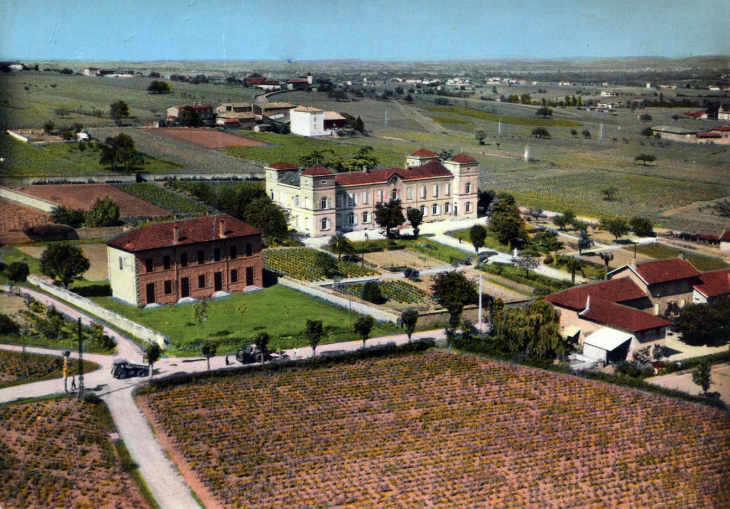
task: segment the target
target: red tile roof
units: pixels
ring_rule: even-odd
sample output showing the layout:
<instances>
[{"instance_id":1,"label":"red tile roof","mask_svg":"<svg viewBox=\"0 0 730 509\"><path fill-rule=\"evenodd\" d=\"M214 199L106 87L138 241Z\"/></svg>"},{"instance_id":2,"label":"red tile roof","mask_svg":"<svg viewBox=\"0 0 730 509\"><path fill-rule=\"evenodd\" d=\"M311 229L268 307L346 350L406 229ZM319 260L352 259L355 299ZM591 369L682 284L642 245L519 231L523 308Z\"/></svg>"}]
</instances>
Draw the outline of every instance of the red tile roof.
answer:
<instances>
[{"instance_id":1,"label":"red tile roof","mask_svg":"<svg viewBox=\"0 0 730 509\"><path fill-rule=\"evenodd\" d=\"M556 305L577 310L581 310L585 309L588 297L600 299L609 302L621 302L645 297L647 295L629 278L618 278L594 284L581 286L548 295L545 299Z\"/></svg>"},{"instance_id":2,"label":"red tile roof","mask_svg":"<svg viewBox=\"0 0 730 509\"><path fill-rule=\"evenodd\" d=\"M694 118L698 118L705 114L705 111L700 111L696 112L685 112L684 115L688 117Z\"/></svg>"},{"instance_id":3,"label":"red tile roof","mask_svg":"<svg viewBox=\"0 0 730 509\"><path fill-rule=\"evenodd\" d=\"M330 176L334 173L324 166L320 164L315 165L310 167L304 170L300 175L307 176Z\"/></svg>"},{"instance_id":4,"label":"red tile roof","mask_svg":"<svg viewBox=\"0 0 730 509\"><path fill-rule=\"evenodd\" d=\"M451 161L459 163L477 163L478 161L474 158L465 154L461 153L460 153L450 159Z\"/></svg>"},{"instance_id":5,"label":"red tile roof","mask_svg":"<svg viewBox=\"0 0 730 509\"><path fill-rule=\"evenodd\" d=\"M184 105L186 106L181 106L177 108L180 110L191 110L195 111L200 110L202 111L207 110L212 110L212 106L210 105Z\"/></svg>"},{"instance_id":6,"label":"red tile roof","mask_svg":"<svg viewBox=\"0 0 730 509\"><path fill-rule=\"evenodd\" d=\"M260 84L268 80L264 77L254 77L252 78L247 78L247 82L251 84Z\"/></svg>"},{"instance_id":7,"label":"red tile roof","mask_svg":"<svg viewBox=\"0 0 730 509\"><path fill-rule=\"evenodd\" d=\"M588 309L580 314L582 318L630 332L639 332L671 325L671 322L657 316L632 308L600 299L601 298L591 298Z\"/></svg>"},{"instance_id":8,"label":"red tile roof","mask_svg":"<svg viewBox=\"0 0 730 509\"><path fill-rule=\"evenodd\" d=\"M695 285L694 288L706 297L715 297L725 295L730 295L730 268L716 271L702 273L699 278L700 278L701 284Z\"/></svg>"},{"instance_id":9,"label":"red tile roof","mask_svg":"<svg viewBox=\"0 0 730 509\"><path fill-rule=\"evenodd\" d=\"M435 153L423 148L420 149L412 153L411 156L418 157L439 157Z\"/></svg>"},{"instance_id":10,"label":"red tile roof","mask_svg":"<svg viewBox=\"0 0 730 509\"><path fill-rule=\"evenodd\" d=\"M659 284L698 276L701 274L690 263L680 258L661 260L642 263L635 266L631 266L632 270L638 274L647 284Z\"/></svg>"},{"instance_id":11,"label":"red tile roof","mask_svg":"<svg viewBox=\"0 0 730 509\"><path fill-rule=\"evenodd\" d=\"M730 131L730 125L723 125L725 126L720 126L712 129L712 131L719 131L721 132Z\"/></svg>"},{"instance_id":12,"label":"red tile roof","mask_svg":"<svg viewBox=\"0 0 730 509\"><path fill-rule=\"evenodd\" d=\"M719 236L719 240L722 241L730 241L730 229L728 229Z\"/></svg>"},{"instance_id":13,"label":"red tile roof","mask_svg":"<svg viewBox=\"0 0 730 509\"><path fill-rule=\"evenodd\" d=\"M406 181L422 179L448 177L453 177L453 174L448 170L438 161L432 161L426 164L405 169L396 168L373 170L369 172L362 172L338 174L335 179L336 183L344 186L382 183L386 181L396 174Z\"/></svg>"},{"instance_id":14,"label":"red tile roof","mask_svg":"<svg viewBox=\"0 0 730 509\"><path fill-rule=\"evenodd\" d=\"M295 170L299 168L298 166L289 163L283 162L277 162L266 166L266 168L268 168L276 170Z\"/></svg>"},{"instance_id":15,"label":"red tile roof","mask_svg":"<svg viewBox=\"0 0 730 509\"><path fill-rule=\"evenodd\" d=\"M721 138L722 136L721 134L717 133L698 133L697 136L699 138Z\"/></svg>"},{"instance_id":16,"label":"red tile roof","mask_svg":"<svg viewBox=\"0 0 730 509\"><path fill-rule=\"evenodd\" d=\"M156 224L133 230L108 241L106 245L130 252L142 251L172 246L174 239L174 227L178 226L178 245L186 245L211 241L219 239L220 223L224 222L226 239L263 234L262 231L233 217L225 215L206 216L188 220Z\"/></svg>"}]
</instances>

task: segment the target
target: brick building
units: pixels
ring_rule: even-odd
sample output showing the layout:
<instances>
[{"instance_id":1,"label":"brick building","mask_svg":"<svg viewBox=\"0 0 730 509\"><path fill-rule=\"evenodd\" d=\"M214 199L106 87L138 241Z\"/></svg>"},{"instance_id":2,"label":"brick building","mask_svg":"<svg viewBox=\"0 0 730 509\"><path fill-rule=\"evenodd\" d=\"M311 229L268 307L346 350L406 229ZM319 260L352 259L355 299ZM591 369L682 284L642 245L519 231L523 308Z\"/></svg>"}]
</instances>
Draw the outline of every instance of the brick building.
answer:
<instances>
[{"instance_id":1,"label":"brick building","mask_svg":"<svg viewBox=\"0 0 730 509\"><path fill-rule=\"evenodd\" d=\"M154 303L173 304L184 298L205 299L212 298L218 292L240 292L252 287L262 287L263 270L262 237L263 232L228 215L216 215L187 220L157 224L130 231L107 242L108 271L113 297L130 304L141 307Z\"/></svg>"}]
</instances>

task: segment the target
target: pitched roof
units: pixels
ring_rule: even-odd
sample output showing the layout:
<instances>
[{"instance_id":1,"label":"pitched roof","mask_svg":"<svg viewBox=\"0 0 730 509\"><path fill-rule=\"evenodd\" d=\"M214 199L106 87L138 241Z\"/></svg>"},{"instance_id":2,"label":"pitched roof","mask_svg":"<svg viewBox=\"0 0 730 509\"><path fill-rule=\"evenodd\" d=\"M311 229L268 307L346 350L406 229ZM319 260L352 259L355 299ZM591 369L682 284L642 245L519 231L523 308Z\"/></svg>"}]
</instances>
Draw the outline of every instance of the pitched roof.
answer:
<instances>
[{"instance_id":1,"label":"pitched roof","mask_svg":"<svg viewBox=\"0 0 730 509\"><path fill-rule=\"evenodd\" d=\"M711 130L714 131L718 131L722 132L726 131L730 131L730 125L724 125L722 126L716 127Z\"/></svg>"},{"instance_id":2,"label":"pitched roof","mask_svg":"<svg viewBox=\"0 0 730 509\"><path fill-rule=\"evenodd\" d=\"M439 157L435 153L423 148L420 149L412 153L411 156L418 157Z\"/></svg>"},{"instance_id":3,"label":"pitched roof","mask_svg":"<svg viewBox=\"0 0 730 509\"><path fill-rule=\"evenodd\" d=\"M407 169L395 168L372 170L368 172L358 172L338 174L335 179L336 183L344 186L382 183L388 181L394 174L400 176L404 181L445 177L453 177L453 174L446 169L439 161L432 161L424 165L412 167Z\"/></svg>"},{"instance_id":4,"label":"pitched roof","mask_svg":"<svg viewBox=\"0 0 730 509\"><path fill-rule=\"evenodd\" d=\"M582 310L586 308L588 297L614 303L637 299L647 296L630 278L619 278L593 284L580 286L549 295L546 298L549 302L562 307L570 308L574 310Z\"/></svg>"},{"instance_id":5,"label":"pitched roof","mask_svg":"<svg viewBox=\"0 0 730 509\"><path fill-rule=\"evenodd\" d=\"M255 106L258 106L265 109L278 108L294 108L294 105L290 103L286 102L272 102L268 103L256 103Z\"/></svg>"},{"instance_id":6,"label":"pitched roof","mask_svg":"<svg viewBox=\"0 0 730 509\"><path fill-rule=\"evenodd\" d=\"M313 113L321 112L325 111L317 108L300 105L293 109L292 111L303 112L309 112Z\"/></svg>"},{"instance_id":7,"label":"pitched roof","mask_svg":"<svg viewBox=\"0 0 730 509\"><path fill-rule=\"evenodd\" d=\"M699 277L701 284L695 285L694 288L699 292L706 297L715 297L725 295L730 295L730 269L724 269L722 270L714 271L702 273Z\"/></svg>"},{"instance_id":8,"label":"pitched roof","mask_svg":"<svg viewBox=\"0 0 730 509\"><path fill-rule=\"evenodd\" d=\"M459 163L477 163L478 161L474 158L465 154L461 153L460 153L450 159L451 161Z\"/></svg>"},{"instance_id":9,"label":"pitched roof","mask_svg":"<svg viewBox=\"0 0 730 509\"><path fill-rule=\"evenodd\" d=\"M326 111L324 112L325 116L325 120L345 120L345 117L334 111Z\"/></svg>"},{"instance_id":10,"label":"pitched roof","mask_svg":"<svg viewBox=\"0 0 730 509\"><path fill-rule=\"evenodd\" d=\"M672 258L674 259L661 260L641 263L635 266L631 265L631 270L641 277L647 284L659 284L698 276L701 274L690 263L680 258Z\"/></svg>"},{"instance_id":11,"label":"pitched roof","mask_svg":"<svg viewBox=\"0 0 730 509\"><path fill-rule=\"evenodd\" d=\"M721 138L722 136L721 134L713 132L709 132L711 133L698 133L697 136L699 138Z\"/></svg>"},{"instance_id":12,"label":"pitched roof","mask_svg":"<svg viewBox=\"0 0 730 509\"><path fill-rule=\"evenodd\" d=\"M630 332L639 332L656 328L670 326L671 322L659 317L646 312L597 298L591 298L588 304L588 308L580 314L582 318Z\"/></svg>"},{"instance_id":13,"label":"pitched roof","mask_svg":"<svg viewBox=\"0 0 730 509\"><path fill-rule=\"evenodd\" d=\"M328 176L333 175L333 172L324 166L320 164L316 164L302 171L301 176Z\"/></svg>"},{"instance_id":14,"label":"pitched roof","mask_svg":"<svg viewBox=\"0 0 730 509\"><path fill-rule=\"evenodd\" d=\"M730 241L730 229L726 229L719 237L719 240L722 241Z\"/></svg>"},{"instance_id":15,"label":"pitched roof","mask_svg":"<svg viewBox=\"0 0 730 509\"><path fill-rule=\"evenodd\" d=\"M178 227L178 245L186 245L211 241L219 239L220 223L224 222L226 239L262 234L264 233L260 230L231 216L225 215L205 216L193 219L156 224L136 229L109 240L106 245L130 252L142 251L171 246L174 240L174 226Z\"/></svg>"},{"instance_id":16,"label":"pitched roof","mask_svg":"<svg viewBox=\"0 0 730 509\"><path fill-rule=\"evenodd\" d=\"M299 168L299 166L284 162L275 162L277 163L270 164L265 167L267 168L277 170L295 170Z\"/></svg>"}]
</instances>

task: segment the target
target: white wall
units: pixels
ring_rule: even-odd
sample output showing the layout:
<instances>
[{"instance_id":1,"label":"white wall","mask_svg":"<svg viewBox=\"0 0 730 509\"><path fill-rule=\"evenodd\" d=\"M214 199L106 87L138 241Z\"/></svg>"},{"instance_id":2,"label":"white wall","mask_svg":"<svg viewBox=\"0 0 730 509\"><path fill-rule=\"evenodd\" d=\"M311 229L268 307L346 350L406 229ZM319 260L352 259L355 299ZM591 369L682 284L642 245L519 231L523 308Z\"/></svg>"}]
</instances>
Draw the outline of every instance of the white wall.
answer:
<instances>
[{"instance_id":1,"label":"white wall","mask_svg":"<svg viewBox=\"0 0 730 509\"><path fill-rule=\"evenodd\" d=\"M303 136L322 136L330 133L324 130L324 112L310 112L291 110L290 115L291 122L290 127L292 133Z\"/></svg>"},{"instance_id":2,"label":"white wall","mask_svg":"<svg viewBox=\"0 0 730 509\"><path fill-rule=\"evenodd\" d=\"M52 213L56 211L57 206L55 203L42 199L11 189L3 187L0 187L0 198L3 198L13 202L40 210L44 212Z\"/></svg>"},{"instance_id":3,"label":"white wall","mask_svg":"<svg viewBox=\"0 0 730 509\"><path fill-rule=\"evenodd\" d=\"M108 246L107 251L108 275L112 289L112 296L135 307L139 304L139 297L137 284L135 259L133 254ZM120 259L122 268L120 270Z\"/></svg>"}]
</instances>

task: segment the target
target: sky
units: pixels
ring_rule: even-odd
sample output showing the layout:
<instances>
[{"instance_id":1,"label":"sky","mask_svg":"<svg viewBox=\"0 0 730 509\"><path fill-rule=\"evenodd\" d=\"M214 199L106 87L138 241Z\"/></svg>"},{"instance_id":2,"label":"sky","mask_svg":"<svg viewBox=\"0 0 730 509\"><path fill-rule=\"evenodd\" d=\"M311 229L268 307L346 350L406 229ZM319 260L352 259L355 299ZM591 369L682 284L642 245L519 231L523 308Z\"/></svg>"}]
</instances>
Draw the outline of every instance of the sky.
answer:
<instances>
[{"instance_id":1,"label":"sky","mask_svg":"<svg viewBox=\"0 0 730 509\"><path fill-rule=\"evenodd\" d=\"M0 0L0 60L148 61L153 60L288 60L358 59L377 60L441 60L491 58L544 58L729 55L730 51L730 1L724 0L396 0L107 0Z\"/></svg>"}]
</instances>

